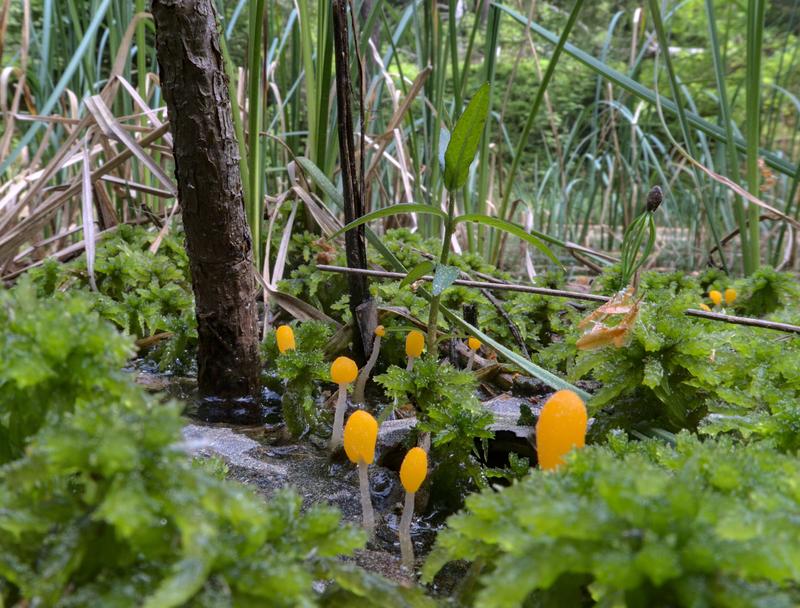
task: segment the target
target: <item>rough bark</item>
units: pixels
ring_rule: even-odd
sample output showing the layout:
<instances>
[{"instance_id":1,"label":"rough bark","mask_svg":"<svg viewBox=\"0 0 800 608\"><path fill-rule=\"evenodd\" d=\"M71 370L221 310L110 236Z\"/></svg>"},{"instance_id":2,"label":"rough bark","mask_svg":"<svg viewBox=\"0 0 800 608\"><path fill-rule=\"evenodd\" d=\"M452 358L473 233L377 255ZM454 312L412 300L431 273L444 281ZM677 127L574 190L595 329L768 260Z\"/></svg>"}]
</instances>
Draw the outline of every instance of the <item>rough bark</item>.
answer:
<instances>
[{"instance_id":1,"label":"rough bark","mask_svg":"<svg viewBox=\"0 0 800 608\"><path fill-rule=\"evenodd\" d=\"M156 25L156 46L163 95L166 102L174 144L175 169L196 306L198 329L198 382L201 395L226 399L256 395L258 390L259 364L255 277L253 273L251 239L246 220L239 164L239 155L233 127L230 101L220 48L216 13L211 0L152 0L152 11Z\"/></svg>"},{"instance_id":2,"label":"rough bark","mask_svg":"<svg viewBox=\"0 0 800 608\"><path fill-rule=\"evenodd\" d=\"M333 18L336 76L337 116L340 156L342 172L345 224L360 218L364 212L363 189L363 144L359 155L356 152L356 145L354 133L352 101L353 89L350 74L349 42L348 37L347 0L333 0ZM372 336L368 334L359 322L363 315L359 314L358 309L370 299L367 276L352 273L348 275L348 280L350 300L349 304L353 319L353 354L359 366L363 366L366 360L365 353L369 351ZM367 269L367 256L364 236L365 230L363 225L345 233L346 257L349 268Z\"/></svg>"}]
</instances>

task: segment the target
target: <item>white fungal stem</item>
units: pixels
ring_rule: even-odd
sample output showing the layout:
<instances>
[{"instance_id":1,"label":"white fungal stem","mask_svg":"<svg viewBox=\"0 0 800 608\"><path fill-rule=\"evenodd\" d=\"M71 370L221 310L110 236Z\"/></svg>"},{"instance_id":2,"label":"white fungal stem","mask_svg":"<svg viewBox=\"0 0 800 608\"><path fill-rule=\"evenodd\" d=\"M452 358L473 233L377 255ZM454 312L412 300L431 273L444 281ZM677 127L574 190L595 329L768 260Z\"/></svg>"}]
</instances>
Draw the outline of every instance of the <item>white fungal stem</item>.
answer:
<instances>
[{"instance_id":1,"label":"white fungal stem","mask_svg":"<svg viewBox=\"0 0 800 608\"><path fill-rule=\"evenodd\" d=\"M353 403L365 403L365 398L364 396L366 383L378 359L381 341L381 336L376 335L374 339L371 353L367 362L360 372L355 385L353 396Z\"/></svg>"},{"instance_id":2,"label":"white fungal stem","mask_svg":"<svg viewBox=\"0 0 800 608\"><path fill-rule=\"evenodd\" d=\"M431 452L430 451L431 443L431 432L422 432L419 436L418 442L418 446L422 449L427 453Z\"/></svg>"},{"instance_id":3,"label":"white fungal stem","mask_svg":"<svg viewBox=\"0 0 800 608\"><path fill-rule=\"evenodd\" d=\"M347 383L339 384L339 392L336 406L332 433L329 446L331 451L335 450L343 444L343 433L344 417L347 399Z\"/></svg>"},{"instance_id":4,"label":"white fungal stem","mask_svg":"<svg viewBox=\"0 0 800 608\"><path fill-rule=\"evenodd\" d=\"M371 539L373 535L375 526L374 514L371 499L369 483L368 464L359 459L358 468L361 500L363 527Z\"/></svg>"},{"instance_id":5,"label":"white fungal stem","mask_svg":"<svg viewBox=\"0 0 800 608\"><path fill-rule=\"evenodd\" d=\"M399 536L402 564L404 568L413 571L415 559L413 545L411 538L410 529L414 511L415 493L406 492L404 508L399 526Z\"/></svg>"},{"instance_id":6,"label":"white fungal stem","mask_svg":"<svg viewBox=\"0 0 800 608\"><path fill-rule=\"evenodd\" d=\"M467 371L471 371L473 367L475 356L475 352L474 350L470 350L470 352L466 369Z\"/></svg>"},{"instance_id":7,"label":"white fungal stem","mask_svg":"<svg viewBox=\"0 0 800 608\"><path fill-rule=\"evenodd\" d=\"M409 355L408 359L407 368L406 366L406 371L409 372L412 370L415 357L410 357Z\"/></svg>"}]
</instances>

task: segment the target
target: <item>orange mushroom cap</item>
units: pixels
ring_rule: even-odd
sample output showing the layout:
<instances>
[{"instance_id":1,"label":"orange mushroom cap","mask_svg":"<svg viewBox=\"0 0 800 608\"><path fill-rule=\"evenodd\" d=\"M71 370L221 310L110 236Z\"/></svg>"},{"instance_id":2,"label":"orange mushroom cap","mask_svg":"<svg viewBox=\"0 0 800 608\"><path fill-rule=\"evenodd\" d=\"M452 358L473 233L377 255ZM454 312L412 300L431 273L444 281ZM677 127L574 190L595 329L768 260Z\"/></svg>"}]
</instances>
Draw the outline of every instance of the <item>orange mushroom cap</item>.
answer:
<instances>
[{"instance_id":1,"label":"orange mushroom cap","mask_svg":"<svg viewBox=\"0 0 800 608\"><path fill-rule=\"evenodd\" d=\"M382 325L377 325L374 331L374 334L380 337L384 337L385 335L385 327Z\"/></svg>"},{"instance_id":2,"label":"orange mushroom cap","mask_svg":"<svg viewBox=\"0 0 800 608\"><path fill-rule=\"evenodd\" d=\"M716 305L720 305L722 301L722 293L717 290L711 290L709 293L709 297L714 304L716 307Z\"/></svg>"},{"instance_id":3,"label":"orange mushroom cap","mask_svg":"<svg viewBox=\"0 0 800 608\"><path fill-rule=\"evenodd\" d=\"M355 362L348 357L340 356L331 364L330 372L332 381L338 384L347 384L352 382L357 378L358 372L358 368Z\"/></svg>"},{"instance_id":4,"label":"orange mushroom cap","mask_svg":"<svg viewBox=\"0 0 800 608\"><path fill-rule=\"evenodd\" d=\"M563 456L568 453L571 449L584 447L588 419L585 406L581 398L571 390L560 390L553 394L546 402L539 416L536 427L536 440L538 460L540 468L547 470L552 469L563 463Z\"/></svg>"},{"instance_id":5,"label":"orange mushroom cap","mask_svg":"<svg viewBox=\"0 0 800 608\"><path fill-rule=\"evenodd\" d=\"M724 293L725 300L726 304L730 305L734 303L737 297L737 291L733 288L727 288Z\"/></svg>"},{"instance_id":6,"label":"orange mushroom cap","mask_svg":"<svg viewBox=\"0 0 800 608\"><path fill-rule=\"evenodd\" d=\"M357 464L360 460L369 465L373 462L378 430L378 424L375 418L364 410L356 410L348 419L343 432L343 441L346 454L350 461Z\"/></svg>"},{"instance_id":7,"label":"orange mushroom cap","mask_svg":"<svg viewBox=\"0 0 800 608\"><path fill-rule=\"evenodd\" d=\"M290 325L280 325L276 331L276 336L278 348L280 353L284 353L288 350L294 350L296 346L294 334Z\"/></svg>"},{"instance_id":8,"label":"orange mushroom cap","mask_svg":"<svg viewBox=\"0 0 800 608\"><path fill-rule=\"evenodd\" d=\"M413 447L407 453L401 465L400 472L400 476L401 482L406 492L415 493L426 478L428 463L427 454L421 447Z\"/></svg>"},{"instance_id":9,"label":"orange mushroom cap","mask_svg":"<svg viewBox=\"0 0 800 608\"><path fill-rule=\"evenodd\" d=\"M481 341L474 337L470 336L468 339L468 345L471 350L475 351L479 350L482 345Z\"/></svg>"},{"instance_id":10,"label":"orange mushroom cap","mask_svg":"<svg viewBox=\"0 0 800 608\"><path fill-rule=\"evenodd\" d=\"M412 330L407 334L405 347L407 356L416 358L420 356L424 347L425 337L419 330Z\"/></svg>"}]
</instances>

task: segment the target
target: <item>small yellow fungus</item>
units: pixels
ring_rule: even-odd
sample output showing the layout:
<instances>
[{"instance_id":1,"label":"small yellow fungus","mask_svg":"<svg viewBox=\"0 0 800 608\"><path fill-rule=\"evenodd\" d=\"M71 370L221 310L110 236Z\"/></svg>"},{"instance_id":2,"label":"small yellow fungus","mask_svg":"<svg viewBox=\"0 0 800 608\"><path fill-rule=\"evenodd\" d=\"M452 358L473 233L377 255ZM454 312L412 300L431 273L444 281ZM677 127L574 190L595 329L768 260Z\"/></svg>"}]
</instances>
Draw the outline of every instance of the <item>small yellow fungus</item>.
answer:
<instances>
[{"instance_id":1,"label":"small yellow fungus","mask_svg":"<svg viewBox=\"0 0 800 608\"><path fill-rule=\"evenodd\" d=\"M296 346L294 334L290 325L280 325L276 331L276 336L278 348L280 353L283 353L289 350L294 350Z\"/></svg>"},{"instance_id":2,"label":"small yellow fungus","mask_svg":"<svg viewBox=\"0 0 800 608\"><path fill-rule=\"evenodd\" d=\"M331 379L339 385L338 397L335 411L333 427L330 443L331 452L341 446L342 440L343 425L347 399L347 386L357 378L358 370L356 363L350 358L341 356L337 358L332 364L330 369Z\"/></svg>"},{"instance_id":3,"label":"small yellow fungus","mask_svg":"<svg viewBox=\"0 0 800 608\"><path fill-rule=\"evenodd\" d=\"M428 462L426 453L421 447L412 447L406 455L401 465L400 472L400 476L401 482L406 492L415 493L426 478Z\"/></svg>"},{"instance_id":4,"label":"small yellow fungus","mask_svg":"<svg viewBox=\"0 0 800 608\"><path fill-rule=\"evenodd\" d=\"M363 462L370 465L373 461L378 430L378 424L375 418L364 410L357 410L349 417L344 429L344 447L346 454L350 461L356 464Z\"/></svg>"},{"instance_id":5,"label":"small yellow fungus","mask_svg":"<svg viewBox=\"0 0 800 608\"><path fill-rule=\"evenodd\" d=\"M407 333L405 347L407 356L411 358L418 358L421 354L424 348L425 338L421 332L417 330L413 330Z\"/></svg>"},{"instance_id":6,"label":"small yellow fungus","mask_svg":"<svg viewBox=\"0 0 800 608\"><path fill-rule=\"evenodd\" d=\"M378 424L374 417L362 410L358 410L349 417L344 430L344 446L346 454L351 461L357 464L358 470L361 500L363 525L371 538L375 525L369 485L368 465L373 462L378 430Z\"/></svg>"},{"instance_id":7,"label":"small yellow fungus","mask_svg":"<svg viewBox=\"0 0 800 608\"><path fill-rule=\"evenodd\" d=\"M714 304L716 306L720 305L722 301L722 293L717 290L711 290L709 293L709 297Z\"/></svg>"},{"instance_id":8,"label":"small yellow fungus","mask_svg":"<svg viewBox=\"0 0 800 608\"><path fill-rule=\"evenodd\" d=\"M377 325L374 331L374 334L379 337L384 337L385 335L385 327L382 325Z\"/></svg>"},{"instance_id":9,"label":"small yellow fungus","mask_svg":"<svg viewBox=\"0 0 800 608\"><path fill-rule=\"evenodd\" d=\"M563 463L563 456L568 453L571 449L584 447L588 420L585 405L577 394L569 390L560 390L553 394L546 402L539 416L536 427L536 440L538 461L540 468L546 470L553 469Z\"/></svg>"},{"instance_id":10,"label":"small yellow fungus","mask_svg":"<svg viewBox=\"0 0 800 608\"><path fill-rule=\"evenodd\" d=\"M705 311L707 312L711 312L711 308L706 304L704 303L700 303L700 308Z\"/></svg>"},{"instance_id":11,"label":"small yellow fungus","mask_svg":"<svg viewBox=\"0 0 800 608\"><path fill-rule=\"evenodd\" d=\"M403 566L408 569L413 569L414 563L414 556L413 545L411 540L410 529L414 508L414 495L424 481L427 474L428 461L426 451L419 447L413 447L407 453L401 465L400 472L401 483L406 491L404 507L399 527L399 536L401 551L401 557Z\"/></svg>"},{"instance_id":12,"label":"small yellow fungus","mask_svg":"<svg viewBox=\"0 0 800 608\"><path fill-rule=\"evenodd\" d=\"M734 303L737 297L737 291L733 288L727 288L724 293L725 301L728 306Z\"/></svg>"},{"instance_id":13,"label":"small yellow fungus","mask_svg":"<svg viewBox=\"0 0 800 608\"><path fill-rule=\"evenodd\" d=\"M357 378L358 370L356 363L348 357L340 356L331 364L330 372L332 381L338 384L348 384L352 382Z\"/></svg>"},{"instance_id":14,"label":"small yellow fungus","mask_svg":"<svg viewBox=\"0 0 800 608\"><path fill-rule=\"evenodd\" d=\"M470 336L468 339L468 344L469 348L473 351L476 351L480 349L482 345L481 341L474 337Z\"/></svg>"}]
</instances>

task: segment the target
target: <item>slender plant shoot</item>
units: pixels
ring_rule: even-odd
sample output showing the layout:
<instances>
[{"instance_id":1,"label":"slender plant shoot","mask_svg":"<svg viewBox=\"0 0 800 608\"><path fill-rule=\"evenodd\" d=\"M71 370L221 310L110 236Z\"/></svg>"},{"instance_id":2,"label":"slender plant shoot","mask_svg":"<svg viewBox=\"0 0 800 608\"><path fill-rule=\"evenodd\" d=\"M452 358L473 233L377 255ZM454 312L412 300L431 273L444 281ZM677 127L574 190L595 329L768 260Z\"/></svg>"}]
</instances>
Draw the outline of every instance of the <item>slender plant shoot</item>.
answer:
<instances>
[{"instance_id":1,"label":"slender plant shoot","mask_svg":"<svg viewBox=\"0 0 800 608\"><path fill-rule=\"evenodd\" d=\"M374 331L374 337L371 354L365 366L360 370L354 390L353 397L353 403L365 403L365 391L366 383L378 359L382 338L385 334L385 329L383 325L378 325Z\"/></svg>"}]
</instances>

